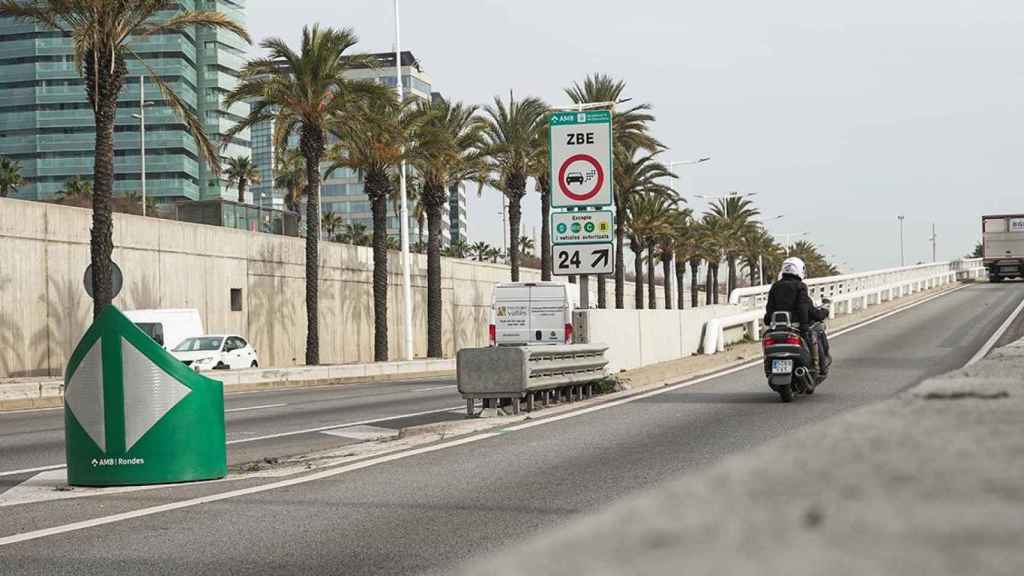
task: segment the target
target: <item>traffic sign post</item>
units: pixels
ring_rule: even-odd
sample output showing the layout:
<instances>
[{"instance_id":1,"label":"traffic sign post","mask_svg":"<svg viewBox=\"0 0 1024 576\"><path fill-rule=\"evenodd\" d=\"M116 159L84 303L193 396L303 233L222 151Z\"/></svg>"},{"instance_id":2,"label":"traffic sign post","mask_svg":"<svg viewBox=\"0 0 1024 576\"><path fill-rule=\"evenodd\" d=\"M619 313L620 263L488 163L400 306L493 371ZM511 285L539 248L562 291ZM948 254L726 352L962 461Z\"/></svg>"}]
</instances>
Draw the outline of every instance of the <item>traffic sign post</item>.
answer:
<instances>
[{"instance_id":1,"label":"traffic sign post","mask_svg":"<svg viewBox=\"0 0 1024 576\"><path fill-rule=\"evenodd\" d=\"M112 305L108 305L85 334L70 357L65 378L65 423L66 457L69 484L79 486L139 485L214 479L227 475L223 393L223 384L196 373L168 353Z\"/></svg>"},{"instance_id":2,"label":"traffic sign post","mask_svg":"<svg viewBox=\"0 0 1024 576\"><path fill-rule=\"evenodd\" d=\"M613 182L611 112L604 110L595 111L561 112L552 114L549 121L550 164L553 193L552 206L556 208L574 208L603 207L613 204Z\"/></svg>"},{"instance_id":3,"label":"traffic sign post","mask_svg":"<svg viewBox=\"0 0 1024 576\"><path fill-rule=\"evenodd\" d=\"M577 212L553 212L551 225L552 235L552 243L557 245L568 244L603 243L614 241L614 217L612 211L579 211Z\"/></svg>"},{"instance_id":4,"label":"traffic sign post","mask_svg":"<svg viewBox=\"0 0 1024 576\"><path fill-rule=\"evenodd\" d=\"M558 275L575 275L612 274L614 270L614 243L586 244L577 244L555 245L553 249L553 274Z\"/></svg>"}]
</instances>

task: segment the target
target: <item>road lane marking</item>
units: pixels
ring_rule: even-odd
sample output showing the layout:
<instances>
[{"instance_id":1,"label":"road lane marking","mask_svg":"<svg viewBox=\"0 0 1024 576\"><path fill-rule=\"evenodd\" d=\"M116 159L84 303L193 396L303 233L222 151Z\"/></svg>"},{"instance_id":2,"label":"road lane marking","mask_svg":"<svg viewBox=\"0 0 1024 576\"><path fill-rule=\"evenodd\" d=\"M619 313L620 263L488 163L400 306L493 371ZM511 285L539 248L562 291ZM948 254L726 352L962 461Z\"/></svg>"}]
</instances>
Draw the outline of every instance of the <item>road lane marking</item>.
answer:
<instances>
[{"instance_id":1,"label":"road lane marking","mask_svg":"<svg viewBox=\"0 0 1024 576\"><path fill-rule=\"evenodd\" d=\"M702 377L579 410L526 422L512 426L410 450L385 455L360 462L285 480L132 511L13 535L0 538L0 547L119 522L178 510L303 484L333 477L374 466L489 439L503 434L559 421L603 410L714 380L762 365L763 359L759 359ZM841 336L967 287L963 286L907 305L877 317L839 331L833 337Z\"/></svg>"},{"instance_id":2,"label":"road lane marking","mask_svg":"<svg viewBox=\"0 0 1024 576\"><path fill-rule=\"evenodd\" d=\"M270 404L230 409L227 409L223 412L230 413L247 411L280 407L288 406L288 403L279 403L277 404Z\"/></svg>"},{"instance_id":3,"label":"road lane marking","mask_svg":"<svg viewBox=\"0 0 1024 576\"><path fill-rule=\"evenodd\" d=\"M35 473L65 468L65 464L56 464L54 465L50 465L18 470L0 472L0 477L12 476Z\"/></svg>"},{"instance_id":4,"label":"road lane marking","mask_svg":"<svg viewBox=\"0 0 1024 576\"><path fill-rule=\"evenodd\" d=\"M972 358L968 362L964 367L969 367L985 358L987 356L1024 310L1024 299L992 336Z\"/></svg>"}]
</instances>

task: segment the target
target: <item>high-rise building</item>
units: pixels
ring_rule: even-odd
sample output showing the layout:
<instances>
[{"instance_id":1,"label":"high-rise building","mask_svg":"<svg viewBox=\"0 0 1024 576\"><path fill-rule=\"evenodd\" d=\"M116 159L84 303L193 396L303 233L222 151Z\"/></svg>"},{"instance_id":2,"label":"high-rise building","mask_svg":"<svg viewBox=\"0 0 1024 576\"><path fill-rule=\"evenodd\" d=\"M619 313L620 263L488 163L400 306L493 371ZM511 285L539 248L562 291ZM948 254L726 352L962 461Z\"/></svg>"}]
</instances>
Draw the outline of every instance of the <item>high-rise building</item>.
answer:
<instances>
[{"instance_id":1,"label":"high-rise building","mask_svg":"<svg viewBox=\"0 0 1024 576\"><path fill-rule=\"evenodd\" d=\"M47 199L54 197L71 177L80 176L91 180L94 160L95 132L93 114L86 97L83 81L73 62L71 36L8 18L0 18L0 154L19 161L27 184L17 191L18 198ZM249 113L245 103L224 111L220 105L223 95L234 86L244 61L243 42L230 32L200 29L179 33L157 35L130 42L131 47L206 123L208 136L217 146L233 120ZM224 187L200 160L197 148L185 124L176 117L153 81L145 80L146 195L160 201L217 197L224 193ZM134 116L140 113L139 81L145 67L133 58L127 58L128 78L120 95L115 127L115 194L141 191L140 120ZM164 19L181 9L216 9L243 23L245 0L179 0L157 16ZM223 151L224 156L249 153L248 133L239 134Z\"/></svg>"}]
</instances>

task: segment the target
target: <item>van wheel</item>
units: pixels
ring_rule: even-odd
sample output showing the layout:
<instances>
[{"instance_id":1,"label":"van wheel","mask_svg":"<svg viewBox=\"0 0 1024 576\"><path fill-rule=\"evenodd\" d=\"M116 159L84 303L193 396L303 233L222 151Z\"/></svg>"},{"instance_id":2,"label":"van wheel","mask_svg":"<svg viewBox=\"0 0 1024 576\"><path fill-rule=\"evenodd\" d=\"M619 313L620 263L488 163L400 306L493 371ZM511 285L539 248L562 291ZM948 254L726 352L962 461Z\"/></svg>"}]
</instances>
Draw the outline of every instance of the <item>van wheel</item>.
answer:
<instances>
[{"instance_id":1,"label":"van wheel","mask_svg":"<svg viewBox=\"0 0 1024 576\"><path fill-rule=\"evenodd\" d=\"M251 364L251 368L258 368L258 362L254 360Z\"/></svg>"},{"instance_id":2,"label":"van wheel","mask_svg":"<svg viewBox=\"0 0 1024 576\"><path fill-rule=\"evenodd\" d=\"M222 362L218 362L218 364L212 369L217 370L227 370L228 368L229 367Z\"/></svg>"}]
</instances>

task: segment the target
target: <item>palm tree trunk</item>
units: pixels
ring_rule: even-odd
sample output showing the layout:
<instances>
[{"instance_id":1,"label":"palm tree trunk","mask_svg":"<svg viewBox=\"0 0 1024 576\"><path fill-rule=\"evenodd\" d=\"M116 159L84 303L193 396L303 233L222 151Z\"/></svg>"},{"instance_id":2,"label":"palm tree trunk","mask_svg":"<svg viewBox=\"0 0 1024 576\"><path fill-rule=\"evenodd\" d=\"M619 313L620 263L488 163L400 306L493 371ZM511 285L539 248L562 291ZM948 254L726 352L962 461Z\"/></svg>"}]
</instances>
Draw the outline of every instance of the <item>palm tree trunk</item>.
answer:
<instances>
[{"instance_id":1,"label":"palm tree trunk","mask_svg":"<svg viewBox=\"0 0 1024 576\"><path fill-rule=\"evenodd\" d=\"M634 268L635 279L634 284L634 306L636 310L642 310L644 307L644 288L642 255L643 251L642 246L639 242L631 242L631 248L635 255Z\"/></svg>"},{"instance_id":2,"label":"palm tree trunk","mask_svg":"<svg viewBox=\"0 0 1024 576\"><path fill-rule=\"evenodd\" d=\"M656 267L655 258L655 242L649 241L647 244L647 277L648 299L648 309L657 309L657 299L655 277L655 271Z\"/></svg>"},{"instance_id":3,"label":"palm tree trunk","mask_svg":"<svg viewBox=\"0 0 1024 576\"><path fill-rule=\"evenodd\" d=\"M247 186L247 180L244 178L240 178L238 184L238 201L241 205L245 203L245 193Z\"/></svg>"},{"instance_id":4,"label":"palm tree trunk","mask_svg":"<svg viewBox=\"0 0 1024 576\"><path fill-rule=\"evenodd\" d=\"M607 274L602 274L597 276L597 284L598 306L599 309L607 309Z\"/></svg>"},{"instance_id":5,"label":"palm tree trunk","mask_svg":"<svg viewBox=\"0 0 1024 576\"><path fill-rule=\"evenodd\" d=\"M443 186L436 186L426 183L424 189L426 205L428 234L427 245L427 355L431 358L439 358L443 357L442 325L443 321L441 275L442 213L445 202L445 194Z\"/></svg>"},{"instance_id":6,"label":"palm tree trunk","mask_svg":"<svg viewBox=\"0 0 1024 576\"><path fill-rule=\"evenodd\" d=\"M113 134L118 96L123 86L126 70L124 59L108 53L97 55L92 51L88 51L84 60L86 65L85 75L87 94L93 104L96 130L93 190L93 207L90 251L93 279L94 318L99 316L102 310L113 301L112 265L113 235L112 200L114 177L114 138ZM109 66L114 57L115 66Z\"/></svg>"},{"instance_id":7,"label":"palm tree trunk","mask_svg":"<svg viewBox=\"0 0 1024 576\"><path fill-rule=\"evenodd\" d=\"M388 360L388 328L387 305L388 279L387 220L387 201L390 185L387 175L380 173L368 173L365 180L366 194L370 198L373 224L373 288L374 310L374 361L382 362Z\"/></svg>"},{"instance_id":8,"label":"palm tree trunk","mask_svg":"<svg viewBox=\"0 0 1024 576\"><path fill-rule=\"evenodd\" d=\"M321 128L313 126L304 126L300 135L300 147L304 156L306 165L307 189L306 273L306 301L307 323L306 364L311 366L320 364L319 343L318 293L319 289L319 246L320 234L319 205L321 176L320 171L320 163L324 148L324 134Z\"/></svg>"},{"instance_id":9,"label":"palm tree trunk","mask_svg":"<svg viewBox=\"0 0 1024 576\"><path fill-rule=\"evenodd\" d=\"M677 259L675 271L677 298L677 308L682 311L685 307L685 293L684 286L686 261Z\"/></svg>"},{"instance_id":10,"label":"palm tree trunk","mask_svg":"<svg viewBox=\"0 0 1024 576\"><path fill-rule=\"evenodd\" d=\"M662 261L665 303L664 305L665 309L673 309L672 297L672 293L671 276L672 278L671 268L672 256L666 256L662 258Z\"/></svg>"},{"instance_id":11,"label":"palm tree trunk","mask_svg":"<svg viewBox=\"0 0 1024 576\"><path fill-rule=\"evenodd\" d=\"M698 288L699 282L699 267L700 263L699 260L692 260L689 262L691 275L691 308L699 308L699 292Z\"/></svg>"},{"instance_id":12,"label":"palm tree trunk","mask_svg":"<svg viewBox=\"0 0 1024 576\"><path fill-rule=\"evenodd\" d=\"M719 272L720 264L716 263L713 268L713 304L719 304Z\"/></svg>"},{"instance_id":13,"label":"palm tree trunk","mask_svg":"<svg viewBox=\"0 0 1024 576\"><path fill-rule=\"evenodd\" d=\"M616 231L615 229L616 239L615 270L615 309L625 309L625 289L624 285L625 281L625 264L624 259L625 229L621 210L615 219Z\"/></svg>"},{"instance_id":14,"label":"palm tree trunk","mask_svg":"<svg viewBox=\"0 0 1024 576\"><path fill-rule=\"evenodd\" d=\"M727 256L728 278L727 292L730 296L737 286L737 264L735 256Z\"/></svg>"},{"instance_id":15,"label":"palm tree trunk","mask_svg":"<svg viewBox=\"0 0 1024 576\"><path fill-rule=\"evenodd\" d=\"M705 281L705 301L706 305L713 305L713 271L714 265L710 262L708 262Z\"/></svg>"},{"instance_id":16,"label":"palm tree trunk","mask_svg":"<svg viewBox=\"0 0 1024 576\"><path fill-rule=\"evenodd\" d=\"M552 278L552 254L550 232L551 196L550 187L547 177L542 177L537 180L540 185L542 215L541 238L541 255L542 281L550 281Z\"/></svg>"}]
</instances>

